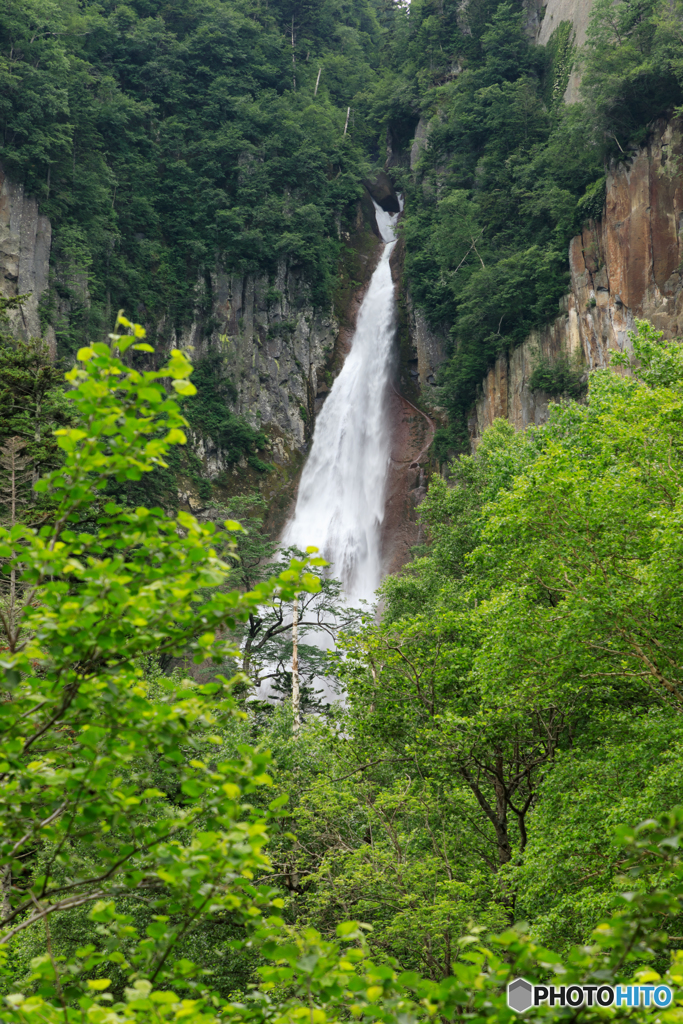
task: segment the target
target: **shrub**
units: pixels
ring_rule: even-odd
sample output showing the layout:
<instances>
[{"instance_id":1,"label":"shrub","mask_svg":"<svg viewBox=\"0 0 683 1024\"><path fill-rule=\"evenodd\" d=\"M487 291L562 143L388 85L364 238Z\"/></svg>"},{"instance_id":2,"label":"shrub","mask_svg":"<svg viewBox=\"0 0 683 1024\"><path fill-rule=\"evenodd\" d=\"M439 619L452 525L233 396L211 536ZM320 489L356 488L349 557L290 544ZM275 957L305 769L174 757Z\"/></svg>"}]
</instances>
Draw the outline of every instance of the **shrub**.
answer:
<instances>
[{"instance_id":1,"label":"shrub","mask_svg":"<svg viewBox=\"0 0 683 1024\"><path fill-rule=\"evenodd\" d=\"M529 386L532 391L542 391L551 396L556 397L560 396L577 399L581 398L587 393L588 385L587 373L580 367L572 366L567 356L562 356L556 361L552 362L543 357L534 368L529 381Z\"/></svg>"}]
</instances>

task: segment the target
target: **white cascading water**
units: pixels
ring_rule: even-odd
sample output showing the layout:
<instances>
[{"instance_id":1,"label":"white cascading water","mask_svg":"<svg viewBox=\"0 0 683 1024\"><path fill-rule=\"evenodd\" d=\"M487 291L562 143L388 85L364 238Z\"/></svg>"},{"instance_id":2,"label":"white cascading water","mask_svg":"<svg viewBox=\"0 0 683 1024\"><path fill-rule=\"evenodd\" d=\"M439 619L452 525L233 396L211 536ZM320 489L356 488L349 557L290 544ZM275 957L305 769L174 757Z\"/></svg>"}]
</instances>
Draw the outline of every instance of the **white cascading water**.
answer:
<instances>
[{"instance_id":1,"label":"white cascading water","mask_svg":"<svg viewBox=\"0 0 683 1024\"><path fill-rule=\"evenodd\" d=\"M347 600L371 599L381 580L380 533L385 505L385 493L390 451L390 439L387 418L387 396L395 323L395 296L389 260L395 245L394 227L399 214L386 213L374 202L378 227L385 245L361 306L349 354L317 418L311 451L303 471L294 515L284 532L282 543L303 548L314 544L331 564L331 573L342 581Z\"/></svg>"}]
</instances>

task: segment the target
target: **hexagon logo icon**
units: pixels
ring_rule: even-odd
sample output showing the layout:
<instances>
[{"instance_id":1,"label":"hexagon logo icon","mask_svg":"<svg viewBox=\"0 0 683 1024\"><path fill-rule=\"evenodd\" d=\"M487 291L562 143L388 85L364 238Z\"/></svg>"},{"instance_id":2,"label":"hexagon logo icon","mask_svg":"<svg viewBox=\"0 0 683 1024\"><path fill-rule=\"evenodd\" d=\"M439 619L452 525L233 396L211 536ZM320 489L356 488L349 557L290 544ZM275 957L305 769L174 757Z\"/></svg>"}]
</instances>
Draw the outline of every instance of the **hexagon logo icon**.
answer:
<instances>
[{"instance_id":1,"label":"hexagon logo icon","mask_svg":"<svg viewBox=\"0 0 683 1024\"><path fill-rule=\"evenodd\" d=\"M508 984L507 991L507 1000L509 1008L519 1013L523 1013L531 1007L533 1003L533 989L531 984L523 978L518 978Z\"/></svg>"}]
</instances>

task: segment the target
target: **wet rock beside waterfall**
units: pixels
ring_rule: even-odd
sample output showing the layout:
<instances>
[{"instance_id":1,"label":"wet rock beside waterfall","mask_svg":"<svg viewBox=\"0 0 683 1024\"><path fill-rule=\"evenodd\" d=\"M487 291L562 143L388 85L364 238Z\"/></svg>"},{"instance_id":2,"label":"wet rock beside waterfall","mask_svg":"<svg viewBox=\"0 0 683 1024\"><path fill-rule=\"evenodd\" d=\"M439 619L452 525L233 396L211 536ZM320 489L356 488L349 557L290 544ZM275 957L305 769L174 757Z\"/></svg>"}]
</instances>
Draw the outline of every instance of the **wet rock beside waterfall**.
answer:
<instances>
[{"instance_id":1,"label":"wet rock beside waterfall","mask_svg":"<svg viewBox=\"0 0 683 1024\"><path fill-rule=\"evenodd\" d=\"M398 198L390 178L385 172L380 172L374 181L365 181L365 185L370 195L379 206L387 212L394 213L400 212L400 206Z\"/></svg>"}]
</instances>

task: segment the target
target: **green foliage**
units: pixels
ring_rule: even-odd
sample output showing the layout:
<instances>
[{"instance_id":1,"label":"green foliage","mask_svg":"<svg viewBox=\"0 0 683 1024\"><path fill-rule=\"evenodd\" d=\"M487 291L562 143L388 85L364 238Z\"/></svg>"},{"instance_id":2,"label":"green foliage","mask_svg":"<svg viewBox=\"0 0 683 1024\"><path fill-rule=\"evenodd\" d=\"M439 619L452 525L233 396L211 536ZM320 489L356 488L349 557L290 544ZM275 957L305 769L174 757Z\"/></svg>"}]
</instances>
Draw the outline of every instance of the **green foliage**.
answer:
<instances>
[{"instance_id":1,"label":"green foliage","mask_svg":"<svg viewBox=\"0 0 683 1024\"><path fill-rule=\"evenodd\" d=\"M561 356L558 360L552 361L542 358L537 362L529 380L529 386L532 391L542 391L553 397L562 396L577 399L585 395L588 389L588 374L583 368L572 365L567 356Z\"/></svg>"},{"instance_id":2,"label":"green foliage","mask_svg":"<svg viewBox=\"0 0 683 1024\"><path fill-rule=\"evenodd\" d=\"M666 114L683 99L683 67L680 34L681 5L649 0L638 8L624 0L614 3L609 0L597 0L592 7L586 47L581 57L582 90L586 98L586 118L589 143L598 140L607 147L609 156L623 159L631 147L642 145L647 137L649 123L655 118Z\"/></svg>"},{"instance_id":3,"label":"green foliage","mask_svg":"<svg viewBox=\"0 0 683 1024\"><path fill-rule=\"evenodd\" d=\"M548 107L557 106L563 102L576 54L576 48L573 41L574 32L572 22L562 22L554 29L546 47L546 54L549 66L545 74L546 84L544 94L544 98Z\"/></svg>"},{"instance_id":4,"label":"green foliage","mask_svg":"<svg viewBox=\"0 0 683 1024\"><path fill-rule=\"evenodd\" d=\"M430 541L425 553L383 584L384 617L346 640L342 673L348 697L331 765L318 758L319 772L292 807L302 848L297 865L307 884L294 903L305 920L322 929L348 906L362 906L372 950L439 980L457 960L456 936L469 916L486 932L502 921L527 920L533 938L568 954L574 943L584 943L624 886L622 852L612 837L619 824L631 826L678 801L683 752L680 730L683 655L677 623L680 613L679 484L683 477L680 411L683 388L682 347L641 322L633 341L632 375L597 370L590 378L586 405L570 401L552 406L549 424L520 435L503 419L485 433L475 454L457 459L449 482L434 477L420 513ZM680 904L674 904L664 930L680 936ZM632 885L644 901L656 882L650 874ZM664 940L653 962L661 972L673 941Z\"/></svg>"},{"instance_id":5,"label":"green foliage","mask_svg":"<svg viewBox=\"0 0 683 1024\"><path fill-rule=\"evenodd\" d=\"M582 219L590 219L597 220L601 218L604 210L606 195L606 179L602 177L587 187L585 192L578 202L578 211Z\"/></svg>"},{"instance_id":6,"label":"green foliage","mask_svg":"<svg viewBox=\"0 0 683 1024\"><path fill-rule=\"evenodd\" d=\"M169 519L160 508L128 510L100 498L108 478L139 479L163 461L170 446L185 443L180 405L159 383L170 378L176 395L192 395L191 366L177 349L158 371L137 372L121 360L127 349L149 351L142 329L119 318L132 332L79 351L79 364L67 375L79 426L56 431L63 464L37 481L34 490L53 495L54 516L38 529L19 524L0 531L1 557L14 585L1 617L6 640L1 660L6 696L1 704L0 849L4 897L0 935L5 943L35 924L45 924L49 953L32 964L38 994L63 1006L102 988L90 973L103 962L117 965L134 983L144 979L194 989L203 972L185 958L170 957L176 945L200 926L228 919L244 926L272 905L273 890L249 884L251 877L268 863L261 851L269 812L254 816L248 798L257 786L268 785L267 756L246 746L226 757L222 735L238 713L228 680L221 676L202 686L189 679L159 677L151 688L139 663L151 655L170 655L219 664L238 652L221 635L276 594L290 600L299 587L319 588L301 559L244 594L220 588L231 569L214 551L218 530L184 513ZM75 950L59 968L51 953L48 918L91 905L90 918L106 941ZM116 898L142 902L149 915L144 932L139 932L133 917L114 908ZM84 531L78 524L95 513L94 528ZM227 531L239 530L239 524L227 521Z\"/></svg>"},{"instance_id":7,"label":"green foliage","mask_svg":"<svg viewBox=\"0 0 683 1024\"><path fill-rule=\"evenodd\" d=\"M380 591L386 600L385 621L394 621L426 605L430 607L440 594L471 571L466 557L481 542L482 510L502 489L510 487L515 473L527 458L528 447L525 440L506 420L495 420L481 439L475 455L460 455L451 468L451 475L448 483L441 477L433 476L426 498L420 506L420 519L429 532L430 543L428 556L409 562L399 574L387 577Z\"/></svg>"},{"instance_id":8,"label":"green foliage","mask_svg":"<svg viewBox=\"0 0 683 1024\"><path fill-rule=\"evenodd\" d=\"M2 152L5 167L37 196L56 227L51 292L42 311L55 327L61 353L72 355L81 342L104 332L112 310L125 301L144 311L164 344L193 317L205 318L212 304L215 265L237 273L273 273L283 261L307 281L314 304L329 304L340 254L339 217L349 213L372 163L381 163L387 138L395 150L407 150L421 115L430 132L415 177L398 166L391 169L406 195L407 274L414 300L453 343L442 377L442 403L451 415L451 449L464 441L463 422L491 360L557 314L557 302L567 287L567 241L585 219L602 215L604 161L644 141L650 123L681 100L680 11L665 0L650 0L637 10L626 0L596 2L580 66L585 102L566 109L560 101L575 57L569 22L558 24L545 50L529 44L520 4L475 0L465 10L453 0L388 5L381 0L329 0L318 10L280 0L266 9L235 0L177 7L137 1L122 11L114 4L78 5L66 0L47 7L32 0L18 14L11 6L0 14ZM225 424L227 452L253 448L242 423ZM352 108L351 128L343 135L347 106ZM251 465L262 470L264 461L252 450Z\"/></svg>"},{"instance_id":9,"label":"green foliage","mask_svg":"<svg viewBox=\"0 0 683 1024\"><path fill-rule=\"evenodd\" d=\"M432 322L452 338L452 354L440 381L452 428L450 447L463 438L462 423L490 361L554 316L567 283L567 241L584 219L601 216L604 156L621 155L644 138L647 125L677 102L681 63L677 7L655 0L635 12L627 2L594 4L587 48L580 60L586 101L567 110L560 102L575 55L569 23L559 24L544 51L529 44L518 4L476 0L463 12L453 0L388 6L378 0L329 1L319 13L280 1L266 11L237 1L183 8L135 3L122 13L115 5L83 6L61 0L49 9L32 2L18 17L9 7L0 19L0 32L6 43L1 111L4 165L36 194L55 225L54 274L45 313L56 329L61 352L72 354L81 341L102 331L113 307L125 300L146 311L164 343L194 315L204 316L214 299L212 277L216 264L237 272L272 273L283 259L309 282L313 302L325 306L332 294L339 255L338 218L361 193L361 181L389 138L395 148L407 148L421 114L430 133L415 177L393 169L406 195L406 267L413 297ZM225 425L227 452L249 448L244 424ZM342 134L348 105L353 111L350 133Z\"/></svg>"},{"instance_id":10,"label":"green foliage","mask_svg":"<svg viewBox=\"0 0 683 1024\"><path fill-rule=\"evenodd\" d=\"M366 161L352 130L343 136L346 107L356 93L375 81L373 58L380 37L374 7L368 0L347 4L329 0L318 13L306 5L293 8L284 0L266 9L238 0L172 5L138 0L127 6L29 0L20 9L5 5L0 14L0 153L6 170L38 197L55 230L53 291L45 312L54 320L61 352L72 356L79 342L106 332L112 309L125 304L143 310L164 342L211 299L211 276L217 261L233 272L271 272L282 259L308 278L314 303L327 303L333 285L338 249L336 216L360 194ZM317 97L313 97L316 75L323 66Z\"/></svg>"},{"instance_id":11,"label":"green foliage","mask_svg":"<svg viewBox=\"0 0 683 1024\"><path fill-rule=\"evenodd\" d=\"M446 428L440 427L435 431L432 446L433 453L438 463L443 463L447 459L451 449L451 440L450 431Z\"/></svg>"},{"instance_id":12,"label":"green foliage","mask_svg":"<svg viewBox=\"0 0 683 1024\"><path fill-rule=\"evenodd\" d=\"M593 982L665 979L680 991L682 776L681 528L683 347L640 321L629 354L590 376L586 401L553 404L548 424L521 435L499 420L444 479L435 478L420 511L427 538L420 557L384 583L381 620L346 610L319 560L278 552L262 533L263 499L252 495L209 510L206 522L161 511L174 505L178 476L202 475L183 443L187 428L226 460L260 467L265 438L235 417L236 388L212 353L194 371L177 350L163 366L136 327L131 334L82 349L65 397L38 347L1 346L2 444L18 439L44 474L35 491L46 512L2 530L4 698L0 705L0 858L3 904L3 1021L18 1022L319 1024L356 1018L399 1024L437 1019L512 1022L503 991L508 978ZM545 52L529 46L519 6L493 0L378 2L156 4L35 4L1 14L3 161L36 194L56 225L54 282L47 306L64 353L99 332L124 291L153 319L165 343L191 314L208 312L216 263L236 272L271 272L282 259L309 281L316 303L327 302L339 255L338 214L357 196L370 159L383 161L385 139L405 149L422 114L430 133L414 178L394 167L406 196L406 263L413 299L453 342L440 393L452 421L435 436L435 453L445 461L489 362L554 315L566 283L568 238L604 208L604 160L644 140L647 123L680 99L680 11L666 3L596 3L583 70L586 101L565 110L560 103L573 57L570 31L560 25ZM297 589L306 719L295 736L291 712L292 600ZM582 388L578 369L563 361L535 369L531 386L570 397ZM324 707L315 688L324 672L345 684L345 704ZM333 633L345 656L326 657L314 639L321 628ZM275 707L249 699L249 686L266 679ZM566 1016L561 1007L528 1013L531 1021ZM660 1019L680 1022L681 1000Z\"/></svg>"},{"instance_id":13,"label":"green foliage","mask_svg":"<svg viewBox=\"0 0 683 1024\"><path fill-rule=\"evenodd\" d=\"M277 543L271 540L264 531L264 517L268 507L266 500L257 492L233 496L227 504L211 502L208 507L208 513L212 521L217 522L228 520L238 521L242 527L231 539L230 550L230 560L234 563L229 579L230 585L246 591L252 590L256 584L265 580L270 575L268 567L273 562L277 549Z\"/></svg>"},{"instance_id":14,"label":"green foliage","mask_svg":"<svg viewBox=\"0 0 683 1024\"><path fill-rule=\"evenodd\" d=\"M168 453L164 465L156 465L148 477L137 480L123 480L109 479L106 490L107 496L118 502L135 507L146 501L162 507L168 510L177 509L180 500L178 492L180 483L187 481L195 488L200 498L207 502L211 500L213 493L211 482L206 478L201 460L193 449L188 446L181 448L172 448Z\"/></svg>"},{"instance_id":15,"label":"green foliage","mask_svg":"<svg viewBox=\"0 0 683 1024\"><path fill-rule=\"evenodd\" d=\"M615 857L614 833L625 822L635 823L652 816L652 808L675 805L678 800L681 748L680 719L654 707L646 714L617 712L583 728L571 750L561 750L544 786L543 797L534 812L526 860L519 873L520 894L516 912L521 919L533 920L534 934L543 942L559 949L583 940L597 918L607 914L623 883L620 865ZM642 894L644 887L642 881L633 883ZM672 921L669 930L676 935L679 931Z\"/></svg>"},{"instance_id":16,"label":"green foliage","mask_svg":"<svg viewBox=\"0 0 683 1024\"><path fill-rule=\"evenodd\" d=\"M431 323L452 339L450 357L440 372L440 402L449 412L452 448L467 446L466 419L484 376L494 359L558 314L557 302L568 288L567 244L585 220L601 218L605 200L604 161L624 158L645 141L654 118L669 115L682 98L683 68L679 5L653 0L636 8L632 3L598 0L592 7L586 46L576 55L570 22L559 23L544 50L527 42L522 9L512 2L488 6L481 22L472 15L469 44L445 31L446 14L420 7L416 17L436 29L446 58L459 72L444 75L444 57L420 79L419 106L429 134L414 176L404 176L406 265L412 295ZM566 107L561 100L574 65L581 74L583 102Z\"/></svg>"},{"instance_id":17,"label":"green foliage","mask_svg":"<svg viewBox=\"0 0 683 1024\"><path fill-rule=\"evenodd\" d=\"M188 481L203 502L210 503L214 493L204 465L196 450L201 442L204 455L215 456L229 466L246 459L248 465L264 474L273 468L256 454L268 444L265 435L251 427L245 420L230 409L237 397L236 388L226 373L225 363L217 353L211 353L199 361L193 372L193 383L196 389L191 402L183 400L181 405L192 434L193 447L173 448L169 451L165 466L157 466L144 481L110 481L107 492L116 500L121 500L132 506L145 502L154 502L168 509L177 508L179 484Z\"/></svg>"},{"instance_id":18,"label":"green foliage","mask_svg":"<svg viewBox=\"0 0 683 1024\"><path fill-rule=\"evenodd\" d=\"M320 684L325 682L328 690L335 688L333 676L338 657L334 645L339 632L354 633L362 616L359 610L345 607L340 581L325 576L325 562L309 570L319 583L316 592L300 595L297 602L298 657L302 714L328 713L330 702ZM250 706L259 707L261 715L268 715L273 709L273 702L291 702L293 645L292 636L293 607L286 599L274 598L270 605L252 613L244 624L235 624L234 635L240 647L242 672L251 685L251 699L256 691L263 690L263 699L252 700ZM238 520L242 526L225 556L234 564L226 584L250 592L257 584L286 570L291 558L301 559L307 557L295 548L281 550L277 542L270 540L262 527L268 503L257 493L234 496L227 504L212 502L208 505L211 521Z\"/></svg>"},{"instance_id":19,"label":"green foliage","mask_svg":"<svg viewBox=\"0 0 683 1024\"><path fill-rule=\"evenodd\" d=\"M214 352L207 355L198 362L193 374L193 381L198 393L191 402L186 403L184 410L191 428L196 435L216 447L229 466L244 456L250 457L250 465L267 472L268 465L256 457L256 452L266 447L267 439L263 433L252 428L240 417L230 411L229 406L237 400L237 391L233 383L225 374L225 364L218 353Z\"/></svg>"},{"instance_id":20,"label":"green foliage","mask_svg":"<svg viewBox=\"0 0 683 1024\"><path fill-rule=\"evenodd\" d=\"M575 947L563 958L512 929L485 940L475 927L458 942L464 957L449 976L435 983L398 965L371 961L362 926L350 920L337 926L334 940L325 940L312 928L301 934L276 928L275 921L255 932L267 961L259 970L259 984L249 1000L212 1001L184 999L168 989L155 989L146 979L137 979L125 992L126 999L110 1008L102 1004L107 979L94 980L87 995L80 998L78 1007L55 1006L41 997L26 999L18 993L7 998L6 1020L28 1024L35 1022L86 1021L96 1024L134 1024L149 1020L215 1024L225 1020L257 1024L276 1018L292 1024L306 1015L319 1022L345 1020L350 1014L386 1024L428 1020L437 1012L443 1019L458 1019L464 1010L469 1020L511 1022L515 1017L506 1004L505 985L519 975L536 982L567 985L635 981L640 984L667 983L673 987L680 985L682 964L679 953L657 973L652 962L666 943L666 933L657 928L681 907L675 892L681 876L681 863L676 851L681 835L682 818L680 808L636 829L622 828L617 841L628 857L632 875L645 875L657 864L660 883L645 894L625 894L609 919L593 933L591 945ZM563 1019L561 1007L530 1009L528 1020ZM36 976L54 981L54 967L46 956L35 964ZM675 997L674 1007L657 1015L670 1024L680 1019L681 999ZM631 1019L647 1021L653 1010L641 1008L629 1013ZM600 1007L582 1011L589 1022L602 1020Z\"/></svg>"},{"instance_id":21,"label":"green foliage","mask_svg":"<svg viewBox=\"0 0 683 1024\"><path fill-rule=\"evenodd\" d=\"M8 311L21 306L22 296L12 299L0 298L0 443L15 437L23 442L23 457L28 459L33 477L56 466L61 460L53 428L73 423L73 414L64 396L63 376L52 363L45 343L35 339L25 343L11 335Z\"/></svg>"},{"instance_id":22,"label":"green foliage","mask_svg":"<svg viewBox=\"0 0 683 1024\"><path fill-rule=\"evenodd\" d=\"M448 409L451 423L451 445L465 444L464 421L492 359L522 341L533 328L557 315L558 301L568 286L567 244L578 226L577 199L600 171L599 154L581 142L578 114L554 102L555 91L564 85L572 59L569 25L559 27L546 53L527 42L521 11L511 4L500 4L480 29L478 54L464 61L463 71L451 82L432 84L422 98L423 117L429 118L428 139L420 160L415 181L406 179L406 265L413 296L431 321L452 338L452 353L441 374L440 403Z\"/></svg>"},{"instance_id":23,"label":"green foliage","mask_svg":"<svg viewBox=\"0 0 683 1024\"><path fill-rule=\"evenodd\" d=\"M321 560L321 568L311 570L318 583L316 592L300 596L297 603L298 657L303 711L322 711L330 703L322 698L326 692L317 685L326 677L327 687L335 689L334 678L340 654L333 648L340 633L354 634L363 615L362 610L346 607L340 581L326 576L323 568L327 563ZM293 642L292 635L293 609L286 599L275 599L269 606L250 616L244 627L236 629L242 654L241 669L260 687L266 686L269 700L289 699L292 689L292 672ZM262 560L259 566L251 570L253 574L276 575L285 569L291 558L306 557L294 547L275 552L276 545L269 545L274 560ZM258 542L251 548L258 549Z\"/></svg>"},{"instance_id":24,"label":"green foliage","mask_svg":"<svg viewBox=\"0 0 683 1024\"><path fill-rule=\"evenodd\" d=\"M424 504L434 547L411 571L417 589L385 588L389 615L345 639L346 707L294 734L287 707L274 711L262 736L274 754L248 743L262 710L239 705L220 667L238 656L233 631L272 608L322 595L320 559L297 558L269 577L262 540L243 538L237 522L199 524L192 516L102 501L107 478L142 478L185 438L181 402L192 395L191 367L179 350L158 370L137 371L124 361L128 349L148 350L142 329L119 320L132 333L83 349L69 378L79 426L57 430L64 462L37 482L38 493L51 493L56 515L37 529L21 524L0 531L0 554L17 585L2 618L7 641L0 656L6 694L0 705L0 861L4 896L0 953L7 1024L146 1024L151 1020L209 1024L332 1023L359 1017L383 1024L463 1019L512 1024L504 987L515 976L556 983L665 982L680 990L683 965L675 947L683 918L682 808L653 814L656 804L674 802L681 786L680 505L683 348L642 324L633 342L636 374L594 373L587 405L555 406L549 424L523 437L500 421L483 438L476 455L459 460L455 488L440 481ZM207 682L152 667L165 654L215 668ZM258 527L260 500L239 498L234 508ZM560 1006L530 1010L530 1021L565 1018ZM353 905L368 923L338 922ZM676 1024L683 1004L677 1005L657 1016ZM521 910L532 928L506 926ZM41 927L45 945L26 965ZM269 875L290 891L286 900L269 884ZM604 1013L590 1008L582 1012L589 1024ZM227 589L237 573L243 590Z\"/></svg>"},{"instance_id":25,"label":"green foliage","mask_svg":"<svg viewBox=\"0 0 683 1024\"><path fill-rule=\"evenodd\" d=\"M662 331L657 331L648 321L636 319L636 332L629 331L629 341L632 347L633 354L613 352L611 358L611 365L626 368L639 380L651 388L677 388L683 379L683 345L679 340L667 341Z\"/></svg>"}]
</instances>

